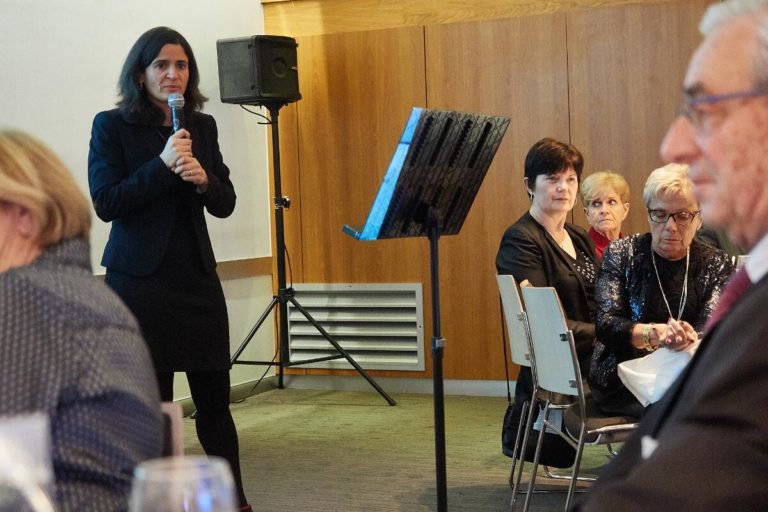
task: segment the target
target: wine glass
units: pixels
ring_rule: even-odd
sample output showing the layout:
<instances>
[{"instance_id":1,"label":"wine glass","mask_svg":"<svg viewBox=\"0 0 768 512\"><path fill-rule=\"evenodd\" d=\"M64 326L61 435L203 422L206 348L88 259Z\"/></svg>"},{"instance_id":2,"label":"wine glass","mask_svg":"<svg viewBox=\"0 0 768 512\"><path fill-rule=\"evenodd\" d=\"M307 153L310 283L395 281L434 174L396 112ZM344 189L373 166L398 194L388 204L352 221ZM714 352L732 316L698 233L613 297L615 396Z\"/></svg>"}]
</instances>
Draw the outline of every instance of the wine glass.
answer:
<instances>
[{"instance_id":1,"label":"wine glass","mask_svg":"<svg viewBox=\"0 0 768 512\"><path fill-rule=\"evenodd\" d=\"M217 457L193 456L178 456L148 460L141 463L135 468L130 503L130 512L235 512L235 497L233 479L229 465L224 459Z\"/></svg>"}]
</instances>

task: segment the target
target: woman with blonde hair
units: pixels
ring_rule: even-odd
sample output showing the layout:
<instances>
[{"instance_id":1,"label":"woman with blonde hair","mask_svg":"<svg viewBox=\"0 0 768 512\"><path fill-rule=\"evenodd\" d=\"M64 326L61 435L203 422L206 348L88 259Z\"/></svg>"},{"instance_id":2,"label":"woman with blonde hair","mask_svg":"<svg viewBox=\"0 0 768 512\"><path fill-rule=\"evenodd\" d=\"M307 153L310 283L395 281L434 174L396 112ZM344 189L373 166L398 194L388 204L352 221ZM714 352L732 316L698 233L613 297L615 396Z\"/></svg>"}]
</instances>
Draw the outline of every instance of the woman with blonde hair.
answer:
<instances>
[{"instance_id":1,"label":"woman with blonde hair","mask_svg":"<svg viewBox=\"0 0 768 512\"><path fill-rule=\"evenodd\" d=\"M600 171L587 176L581 185L581 197L585 214L590 225L589 234L595 245L595 251L597 258L601 261L604 251L610 242L623 237L621 226L627 216L629 209L630 192L628 183L623 176L612 171Z\"/></svg>"},{"instance_id":2,"label":"woman with blonde hair","mask_svg":"<svg viewBox=\"0 0 768 512\"><path fill-rule=\"evenodd\" d=\"M158 390L153 377L152 362L134 318L116 295L91 273L88 237L91 223L89 203L60 159L42 143L19 131L0 130L0 353L0 416L40 412L49 417L54 477L53 496L58 511L126 510L133 469L138 462L161 455L162 431Z\"/></svg>"}]
</instances>

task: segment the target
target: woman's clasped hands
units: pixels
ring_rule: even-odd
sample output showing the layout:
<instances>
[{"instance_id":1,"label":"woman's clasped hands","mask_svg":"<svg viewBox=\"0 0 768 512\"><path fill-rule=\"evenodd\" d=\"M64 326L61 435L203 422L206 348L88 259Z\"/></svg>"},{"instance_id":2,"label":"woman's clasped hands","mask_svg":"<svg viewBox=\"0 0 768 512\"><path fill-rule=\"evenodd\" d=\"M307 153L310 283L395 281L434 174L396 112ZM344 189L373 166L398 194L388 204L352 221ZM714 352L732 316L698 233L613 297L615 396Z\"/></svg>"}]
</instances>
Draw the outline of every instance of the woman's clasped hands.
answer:
<instances>
[{"instance_id":1,"label":"woman's clasped hands","mask_svg":"<svg viewBox=\"0 0 768 512\"><path fill-rule=\"evenodd\" d=\"M692 325L683 320L677 320L670 318L667 323L665 332L659 336L660 345L674 351L681 351L686 349L698 340L698 335Z\"/></svg>"},{"instance_id":2,"label":"woman's clasped hands","mask_svg":"<svg viewBox=\"0 0 768 512\"><path fill-rule=\"evenodd\" d=\"M208 178L207 174L198 161L193 155L192 150L192 143L189 132L184 129L180 129L169 137L163 150L160 157L169 169L180 177L183 181L191 183L197 186L199 191L203 192L207 189L208 183Z\"/></svg>"}]
</instances>

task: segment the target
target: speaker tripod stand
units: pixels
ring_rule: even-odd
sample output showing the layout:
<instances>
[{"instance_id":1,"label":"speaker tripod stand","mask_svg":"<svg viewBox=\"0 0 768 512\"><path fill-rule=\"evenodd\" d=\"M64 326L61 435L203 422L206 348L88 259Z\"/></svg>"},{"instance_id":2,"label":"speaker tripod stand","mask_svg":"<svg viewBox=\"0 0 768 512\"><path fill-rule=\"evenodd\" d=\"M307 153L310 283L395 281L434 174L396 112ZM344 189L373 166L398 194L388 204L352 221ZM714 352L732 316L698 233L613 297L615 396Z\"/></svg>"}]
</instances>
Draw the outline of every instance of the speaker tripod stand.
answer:
<instances>
[{"instance_id":1,"label":"speaker tripod stand","mask_svg":"<svg viewBox=\"0 0 768 512\"><path fill-rule=\"evenodd\" d=\"M378 384L326 330L312 316L296 299L293 288L287 286L286 278L284 225L283 210L289 207L289 200L282 196L280 171L279 120L279 111L286 103L277 101L261 103L270 113L269 121L272 139L275 219L275 232L278 288L277 292L230 360L232 364L255 365L272 365L275 361L241 361L240 356L256 333L272 311L276 311L278 319L279 360L277 364L278 368L278 388L284 388L284 369L288 367L345 358L363 378L393 407L396 403ZM288 343L288 323L287 306L289 302L301 313L334 348L338 354L299 361L291 361Z\"/></svg>"}]
</instances>

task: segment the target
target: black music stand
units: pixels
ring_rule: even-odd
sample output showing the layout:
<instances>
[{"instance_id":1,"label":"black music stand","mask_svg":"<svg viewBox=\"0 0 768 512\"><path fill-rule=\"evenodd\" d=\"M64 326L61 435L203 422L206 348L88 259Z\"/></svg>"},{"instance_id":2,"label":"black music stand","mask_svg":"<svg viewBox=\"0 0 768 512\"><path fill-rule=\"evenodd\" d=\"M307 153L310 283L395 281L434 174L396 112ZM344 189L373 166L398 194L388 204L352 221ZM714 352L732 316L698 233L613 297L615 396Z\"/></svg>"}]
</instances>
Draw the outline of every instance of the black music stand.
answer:
<instances>
[{"instance_id":1,"label":"black music stand","mask_svg":"<svg viewBox=\"0 0 768 512\"><path fill-rule=\"evenodd\" d=\"M460 230L509 123L509 118L414 108L410 116L373 204L365 225L360 231L344 225L344 232L360 240L427 236L429 240L432 300L432 342L437 498L438 512L447 511L447 492L445 458L445 429L442 363L445 341L441 336L438 267L438 240L440 236L457 234Z\"/></svg>"}]
</instances>

